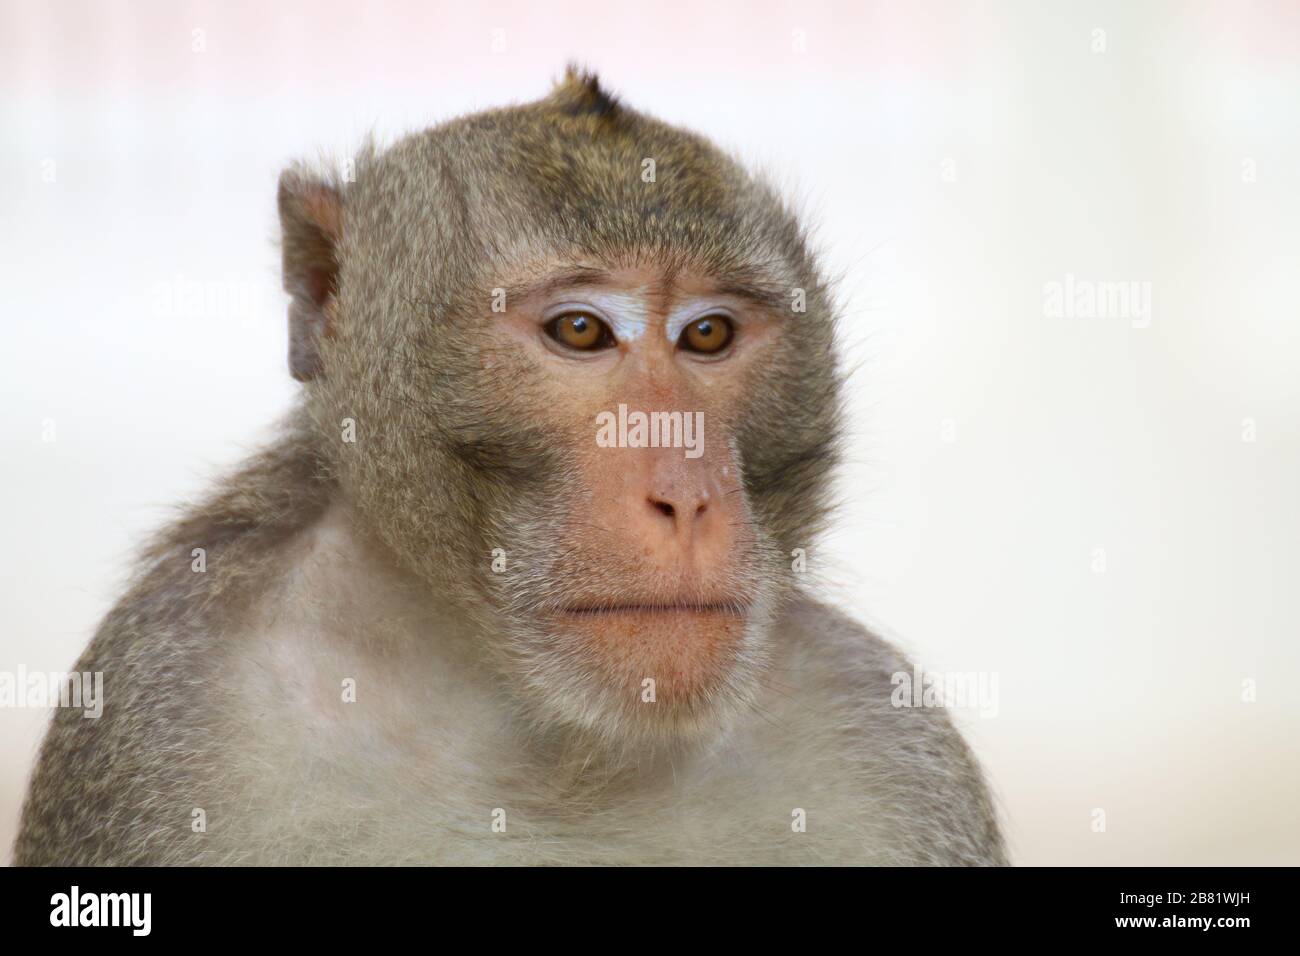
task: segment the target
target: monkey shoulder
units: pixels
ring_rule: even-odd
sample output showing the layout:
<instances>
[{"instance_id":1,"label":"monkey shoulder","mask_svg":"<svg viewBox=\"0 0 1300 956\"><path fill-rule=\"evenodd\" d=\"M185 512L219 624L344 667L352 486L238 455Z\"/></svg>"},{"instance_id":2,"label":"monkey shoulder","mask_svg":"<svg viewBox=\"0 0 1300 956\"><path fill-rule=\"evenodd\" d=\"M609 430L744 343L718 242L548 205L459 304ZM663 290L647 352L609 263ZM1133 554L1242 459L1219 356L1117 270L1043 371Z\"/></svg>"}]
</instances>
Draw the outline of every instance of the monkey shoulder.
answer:
<instances>
[{"instance_id":1,"label":"monkey shoulder","mask_svg":"<svg viewBox=\"0 0 1300 956\"><path fill-rule=\"evenodd\" d=\"M782 724L799 728L800 740L793 742L796 766L811 757L818 765L808 769L838 783L833 795L842 798L846 789L854 806L836 810L847 818L857 811L860 832L868 842L868 856L879 862L930 864L999 864L1007 862L992 800L977 760L943 707L896 707L898 675L913 676L912 663L896 648L837 609L805 599L789 608L778 631L780 642L773 677L780 691L764 703Z\"/></svg>"},{"instance_id":2,"label":"monkey shoulder","mask_svg":"<svg viewBox=\"0 0 1300 956\"><path fill-rule=\"evenodd\" d=\"M55 707L31 777L13 856L18 865L144 865L185 861L178 834L189 833L189 811L177 800L192 767L208 748L210 732L202 704L213 681L213 666L205 659L199 630L184 625L166 581L153 574L135 585L108 614L74 667L74 674L97 681L101 688L99 713L89 714L80 708Z\"/></svg>"}]
</instances>

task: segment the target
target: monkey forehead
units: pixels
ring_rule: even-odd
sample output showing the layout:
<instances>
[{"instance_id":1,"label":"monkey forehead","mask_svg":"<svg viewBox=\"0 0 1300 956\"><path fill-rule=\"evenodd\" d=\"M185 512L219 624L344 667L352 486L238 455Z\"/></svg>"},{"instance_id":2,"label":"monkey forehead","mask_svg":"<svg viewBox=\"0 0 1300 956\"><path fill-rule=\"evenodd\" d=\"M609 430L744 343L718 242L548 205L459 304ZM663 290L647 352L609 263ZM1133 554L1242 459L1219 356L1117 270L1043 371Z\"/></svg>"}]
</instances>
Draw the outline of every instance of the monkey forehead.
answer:
<instances>
[{"instance_id":1,"label":"monkey forehead","mask_svg":"<svg viewBox=\"0 0 1300 956\"><path fill-rule=\"evenodd\" d=\"M441 271L501 273L542 256L596 258L608 265L650 261L672 269L687 266L720 279L786 289L812 286L816 270L797 220L772 189L702 137L565 86L539 102L466 116L407 138L357 170L357 222L350 224L353 237L390 247L384 261L420 269L432 263Z\"/></svg>"}]
</instances>

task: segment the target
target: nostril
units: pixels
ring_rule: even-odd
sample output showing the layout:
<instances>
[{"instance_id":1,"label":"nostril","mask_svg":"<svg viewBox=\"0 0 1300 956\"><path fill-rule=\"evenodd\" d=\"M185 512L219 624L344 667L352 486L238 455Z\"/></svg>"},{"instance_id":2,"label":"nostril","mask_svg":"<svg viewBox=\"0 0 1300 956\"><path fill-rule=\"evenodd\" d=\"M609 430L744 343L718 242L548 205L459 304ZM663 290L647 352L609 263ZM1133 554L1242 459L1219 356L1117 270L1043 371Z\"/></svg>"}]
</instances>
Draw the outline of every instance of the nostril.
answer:
<instances>
[{"instance_id":1,"label":"nostril","mask_svg":"<svg viewBox=\"0 0 1300 956\"><path fill-rule=\"evenodd\" d=\"M675 516L675 509L673 505L667 502L650 499L652 506L667 517L671 518Z\"/></svg>"}]
</instances>

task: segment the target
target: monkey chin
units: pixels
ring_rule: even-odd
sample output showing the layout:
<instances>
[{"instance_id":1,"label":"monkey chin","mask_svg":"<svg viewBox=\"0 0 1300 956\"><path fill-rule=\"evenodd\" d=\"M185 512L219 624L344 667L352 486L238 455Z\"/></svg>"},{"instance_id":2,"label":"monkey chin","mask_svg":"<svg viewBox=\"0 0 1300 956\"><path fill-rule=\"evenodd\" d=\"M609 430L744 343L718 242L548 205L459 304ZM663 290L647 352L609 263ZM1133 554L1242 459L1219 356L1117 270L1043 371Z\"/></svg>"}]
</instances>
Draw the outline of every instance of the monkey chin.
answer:
<instances>
[{"instance_id":1,"label":"monkey chin","mask_svg":"<svg viewBox=\"0 0 1300 956\"><path fill-rule=\"evenodd\" d=\"M768 633L773 615L771 600L761 598L748 604L615 602L568 606L547 616L544 625L544 650L536 646L522 675L530 687L529 699L568 731L578 730L586 741L602 749L644 755L647 750L676 749L716 738L755 699L768 659Z\"/></svg>"},{"instance_id":2,"label":"monkey chin","mask_svg":"<svg viewBox=\"0 0 1300 956\"><path fill-rule=\"evenodd\" d=\"M736 667L748 617L748 609L718 604L630 604L591 609L577 608L565 611L569 628L589 650L606 680L632 694L639 704L652 706L664 703L670 710L708 697L725 683L727 675Z\"/></svg>"}]
</instances>

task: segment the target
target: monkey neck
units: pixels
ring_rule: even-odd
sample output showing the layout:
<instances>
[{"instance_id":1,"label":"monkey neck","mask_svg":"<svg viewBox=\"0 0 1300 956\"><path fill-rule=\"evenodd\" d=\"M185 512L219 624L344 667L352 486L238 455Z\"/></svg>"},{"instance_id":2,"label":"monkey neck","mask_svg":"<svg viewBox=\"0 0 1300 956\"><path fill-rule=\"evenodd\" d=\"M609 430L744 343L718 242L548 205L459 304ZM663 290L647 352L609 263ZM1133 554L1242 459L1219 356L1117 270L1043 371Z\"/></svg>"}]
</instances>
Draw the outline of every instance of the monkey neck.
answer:
<instances>
[{"instance_id":1,"label":"monkey neck","mask_svg":"<svg viewBox=\"0 0 1300 956\"><path fill-rule=\"evenodd\" d=\"M338 639L361 655L415 653L427 660L443 660L461 667L483 659L467 612L401 564L391 550L361 523L353 506L337 494L293 545L286 584L288 603L282 594L276 603L293 607L297 626L305 636L315 634L326 646Z\"/></svg>"}]
</instances>

